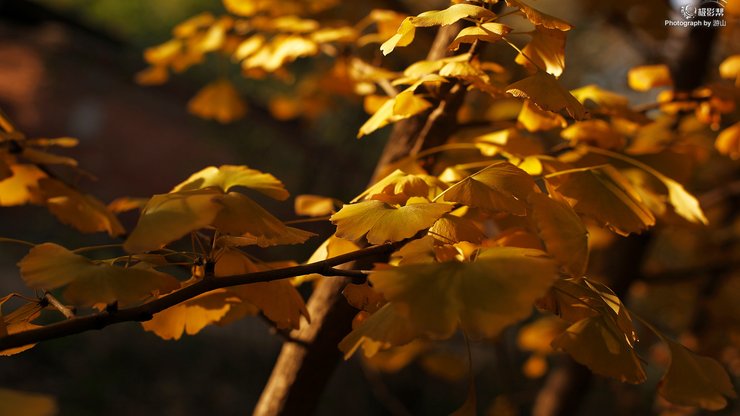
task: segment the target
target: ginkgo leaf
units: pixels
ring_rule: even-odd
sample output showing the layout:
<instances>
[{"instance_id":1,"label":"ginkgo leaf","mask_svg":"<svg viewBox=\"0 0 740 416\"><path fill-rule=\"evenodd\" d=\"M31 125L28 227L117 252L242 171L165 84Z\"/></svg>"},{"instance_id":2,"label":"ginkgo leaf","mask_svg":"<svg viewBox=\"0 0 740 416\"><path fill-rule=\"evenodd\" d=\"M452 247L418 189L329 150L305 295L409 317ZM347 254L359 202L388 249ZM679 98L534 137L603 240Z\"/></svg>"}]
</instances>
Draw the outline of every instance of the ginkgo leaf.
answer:
<instances>
[{"instance_id":1,"label":"ginkgo leaf","mask_svg":"<svg viewBox=\"0 0 740 416\"><path fill-rule=\"evenodd\" d=\"M230 309L233 303L237 303L238 299L224 289L218 289L213 291L207 292L154 314L151 320L141 323L144 330L152 332L161 338L167 340L179 340L184 333L191 335L196 334L206 326L217 322L225 316Z\"/></svg>"},{"instance_id":2,"label":"ginkgo leaf","mask_svg":"<svg viewBox=\"0 0 740 416\"><path fill-rule=\"evenodd\" d=\"M409 174L399 169L397 169L385 177L374 184L364 191L350 202L354 203L364 199L377 199L385 202L404 203L411 197L429 197L430 189L441 185L438 180L434 177L426 175L419 175Z\"/></svg>"},{"instance_id":3,"label":"ginkgo leaf","mask_svg":"<svg viewBox=\"0 0 740 416\"><path fill-rule=\"evenodd\" d=\"M124 248L128 253L142 252L159 249L165 245L182 237L190 232L211 225L223 206L216 202L222 195L219 190L211 189L199 189L166 194L154 195L145 206L137 224L124 243Z\"/></svg>"},{"instance_id":4,"label":"ginkgo leaf","mask_svg":"<svg viewBox=\"0 0 740 416\"><path fill-rule=\"evenodd\" d=\"M451 204L422 202L412 203L417 201L409 200L409 204L397 208L376 200L368 200L357 203L346 205L329 219L337 226L336 236L350 240L357 240L366 235L368 241L372 244L382 244L389 241L399 241L413 236L419 231L429 227L444 214L448 212L453 208Z\"/></svg>"},{"instance_id":5,"label":"ginkgo leaf","mask_svg":"<svg viewBox=\"0 0 740 416\"><path fill-rule=\"evenodd\" d=\"M173 188L171 192L188 191L212 187L216 187L220 189L225 193L230 191L233 187L243 187L255 190L274 199L281 200L287 199L289 195L282 182L269 173L265 173L245 166L229 165L223 165L219 167L211 166L193 174L187 179Z\"/></svg>"},{"instance_id":6,"label":"ginkgo leaf","mask_svg":"<svg viewBox=\"0 0 740 416\"><path fill-rule=\"evenodd\" d=\"M655 218L651 211L643 204L639 196L632 186L616 169L609 165L599 167L546 178L547 182L555 187L558 193L562 194L579 214L588 216L621 235L640 232L655 224Z\"/></svg>"},{"instance_id":7,"label":"ginkgo leaf","mask_svg":"<svg viewBox=\"0 0 740 416\"><path fill-rule=\"evenodd\" d=\"M545 110L556 112L565 109L572 118L580 120L586 117L586 111L582 104L558 83L555 77L543 71L539 71L533 75L516 82L506 87L506 92L516 97L520 97L529 99L536 105Z\"/></svg>"},{"instance_id":8,"label":"ginkgo leaf","mask_svg":"<svg viewBox=\"0 0 740 416\"><path fill-rule=\"evenodd\" d=\"M51 396L45 394L33 393L23 391L0 388L0 414L5 415L28 416L52 416L58 414L58 408L55 399Z\"/></svg>"},{"instance_id":9,"label":"ginkgo leaf","mask_svg":"<svg viewBox=\"0 0 740 416\"><path fill-rule=\"evenodd\" d=\"M625 107L629 104L629 100L625 96L603 89L596 85L588 85L571 91L572 95L585 105L589 100L600 106L611 108L621 108Z\"/></svg>"},{"instance_id":10,"label":"ginkgo leaf","mask_svg":"<svg viewBox=\"0 0 740 416\"><path fill-rule=\"evenodd\" d=\"M391 123L411 117L424 111L431 107L431 103L413 93L418 84L415 84L383 103L379 109L360 127L357 137L359 138L370 133Z\"/></svg>"},{"instance_id":11,"label":"ginkgo leaf","mask_svg":"<svg viewBox=\"0 0 740 416\"><path fill-rule=\"evenodd\" d=\"M479 244L485 237L484 233L469 219L450 214L445 214L435 222L433 226L429 229L429 233L434 237L448 243L455 243L463 241Z\"/></svg>"},{"instance_id":12,"label":"ginkgo leaf","mask_svg":"<svg viewBox=\"0 0 740 416\"><path fill-rule=\"evenodd\" d=\"M736 160L740 158L740 121L725 129L718 135L714 145L718 152ZM0 186L2 186L1 182Z\"/></svg>"},{"instance_id":13,"label":"ginkgo leaf","mask_svg":"<svg viewBox=\"0 0 740 416\"><path fill-rule=\"evenodd\" d=\"M733 55L727 58L720 64L719 68L719 72L721 77L727 79L735 79L735 85L740 85L740 54L738 55Z\"/></svg>"},{"instance_id":14,"label":"ginkgo leaf","mask_svg":"<svg viewBox=\"0 0 740 416\"><path fill-rule=\"evenodd\" d=\"M417 335L406 318L398 312L395 305L388 303L368 318L358 327L351 332L339 343L338 347L344 354L345 359L350 358L358 348L362 347L365 357L372 357L379 351L390 347L403 345L412 341Z\"/></svg>"},{"instance_id":15,"label":"ginkgo leaf","mask_svg":"<svg viewBox=\"0 0 740 416\"><path fill-rule=\"evenodd\" d=\"M525 172L508 162L499 161L454 184L442 194L445 201L458 202L472 207L476 207L494 211L502 211L509 212L515 215L526 215L526 198L533 190L535 186L534 180Z\"/></svg>"},{"instance_id":16,"label":"ginkgo leaf","mask_svg":"<svg viewBox=\"0 0 740 416\"><path fill-rule=\"evenodd\" d=\"M726 407L728 398L737 398L736 394L729 376L720 364L712 358L700 356L695 354L682 345L669 339L664 338L671 352L671 359L670 364L660 383L659 394L672 403L684 406L696 406L715 411Z\"/></svg>"},{"instance_id":17,"label":"ginkgo leaf","mask_svg":"<svg viewBox=\"0 0 740 416\"><path fill-rule=\"evenodd\" d=\"M550 29L555 29L565 31L572 29L572 26L566 22L544 13L534 8L519 0L506 0L507 5L511 7L515 7L521 10L521 11L527 18L531 22L535 25L544 27Z\"/></svg>"},{"instance_id":18,"label":"ginkgo leaf","mask_svg":"<svg viewBox=\"0 0 740 416\"><path fill-rule=\"evenodd\" d=\"M255 34L242 41L238 46L232 55L232 59L240 61L252 55L260 49L265 43L266 38L260 34Z\"/></svg>"},{"instance_id":19,"label":"ginkgo leaf","mask_svg":"<svg viewBox=\"0 0 740 416\"><path fill-rule=\"evenodd\" d=\"M387 55L393 51L397 47L404 47L409 45L414 39L416 27L411 21L412 17L406 17L397 30L397 32L380 46L380 50L382 51L383 55Z\"/></svg>"},{"instance_id":20,"label":"ginkgo leaf","mask_svg":"<svg viewBox=\"0 0 740 416\"><path fill-rule=\"evenodd\" d=\"M615 378L621 381L635 384L644 382L647 376L631 344L619 328L610 320L601 315L597 315L579 321L572 325L562 334L552 341L553 348L563 349L578 362L588 367L596 373Z\"/></svg>"},{"instance_id":21,"label":"ginkgo leaf","mask_svg":"<svg viewBox=\"0 0 740 416\"><path fill-rule=\"evenodd\" d=\"M302 297L288 280L278 280L269 282L261 282L235 286L228 288L229 292L244 302L248 302L263 311L266 317L273 321L279 329L299 329L300 320L302 316L311 321ZM269 265L255 263L238 250L232 249L226 249L220 254L215 266L215 276L224 276L245 274L270 269Z\"/></svg>"},{"instance_id":22,"label":"ginkgo leaf","mask_svg":"<svg viewBox=\"0 0 740 416\"><path fill-rule=\"evenodd\" d=\"M564 202L557 201L541 193L534 193L529 196L529 201L533 208L532 217L535 223L538 235L543 241L548 252L573 276L582 276L586 271L589 256L588 237L588 232L583 222L570 205Z\"/></svg>"},{"instance_id":23,"label":"ginkgo leaf","mask_svg":"<svg viewBox=\"0 0 740 416\"><path fill-rule=\"evenodd\" d=\"M549 29L543 26L537 25L532 33L532 39L515 58L515 62L528 68L536 70L541 69L557 78L561 75L565 67L565 49L566 33L557 29Z\"/></svg>"},{"instance_id":24,"label":"ginkgo leaf","mask_svg":"<svg viewBox=\"0 0 740 416\"><path fill-rule=\"evenodd\" d=\"M0 206L11 206L22 205L28 203L41 203L42 199L37 190L39 180L48 176L35 165L27 164L13 164L9 166L12 173L10 177L0 181Z\"/></svg>"},{"instance_id":25,"label":"ginkgo leaf","mask_svg":"<svg viewBox=\"0 0 740 416\"><path fill-rule=\"evenodd\" d=\"M221 79L204 86L188 103L188 111L192 114L205 119L213 119L221 123L228 123L243 117L246 114L247 108L246 104L237 91L231 82L225 79Z\"/></svg>"},{"instance_id":26,"label":"ginkgo leaf","mask_svg":"<svg viewBox=\"0 0 740 416\"><path fill-rule=\"evenodd\" d=\"M405 316L409 319L414 330L433 338L446 338L452 335L460 324L469 335L476 337L494 337L505 327L529 315L534 301L545 293L556 276L554 263L538 250L503 247L497 247L481 251L473 262L450 262L427 264L413 264L375 271L371 273L370 280L375 288Z\"/></svg>"},{"instance_id":27,"label":"ginkgo leaf","mask_svg":"<svg viewBox=\"0 0 740 416\"><path fill-rule=\"evenodd\" d=\"M708 220L702 210L697 199L692 195L686 191L684 187L679 183L667 177L661 175L660 179L668 189L668 197L677 214L692 222L699 223L708 224Z\"/></svg>"},{"instance_id":28,"label":"ginkgo leaf","mask_svg":"<svg viewBox=\"0 0 740 416\"><path fill-rule=\"evenodd\" d=\"M488 23L484 23L478 26L472 26L464 28L459 32L449 47L449 49L454 51L458 49L461 44L466 43L472 43L477 40L492 43L500 40L503 35L505 35L511 31L510 27L500 23L490 22Z\"/></svg>"},{"instance_id":29,"label":"ginkgo leaf","mask_svg":"<svg viewBox=\"0 0 740 416\"><path fill-rule=\"evenodd\" d=\"M292 35L277 35L273 37L268 45L246 59L242 63L242 68L247 69L259 68L269 72L274 72L286 64L292 62L301 57L316 55L319 51L319 47L317 43L310 39L299 35L290 34Z\"/></svg>"},{"instance_id":30,"label":"ginkgo leaf","mask_svg":"<svg viewBox=\"0 0 740 416\"><path fill-rule=\"evenodd\" d=\"M649 65L647 66L640 66L630 69L628 73L628 83L631 88L637 91L647 91L653 88L663 86L669 86L673 84L669 68L665 65Z\"/></svg>"},{"instance_id":31,"label":"ginkgo leaf","mask_svg":"<svg viewBox=\"0 0 740 416\"><path fill-rule=\"evenodd\" d=\"M617 148L623 146L625 142L625 137L613 129L606 121L599 119L587 120L574 123L570 126L561 132L561 136L565 139L569 140L573 146L579 143L592 144L600 148L609 149Z\"/></svg>"},{"instance_id":32,"label":"ginkgo leaf","mask_svg":"<svg viewBox=\"0 0 740 416\"><path fill-rule=\"evenodd\" d=\"M216 202L221 207L212 222L213 226L223 234L237 237L222 241L227 241L239 246L255 244L264 247L286 244L298 244L302 243L315 234L295 228L287 226L251 199L240 193L230 192L226 195L221 195Z\"/></svg>"},{"instance_id":33,"label":"ginkgo leaf","mask_svg":"<svg viewBox=\"0 0 740 416\"><path fill-rule=\"evenodd\" d=\"M54 215L63 223L71 225L80 231L88 233L105 231L111 236L117 236L125 233L125 230L115 215L100 201L91 195L82 193L71 188L60 181L50 178L42 178L39 182L39 189L45 198L48 209Z\"/></svg>"},{"instance_id":34,"label":"ginkgo leaf","mask_svg":"<svg viewBox=\"0 0 740 416\"><path fill-rule=\"evenodd\" d=\"M34 247L18 264L23 279L29 287L49 289L66 286L63 296L76 305L87 306L103 303L107 304L116 301L122 304L129 304L146 298L158 293L167 293L180 287L179 282L173 276L144 267L121 267L100 261L94 261L72 252L61 246L51 243L44 243Z\"/></svg>"},{"instance_id":35,"label":"ginkgo leaf","mask_svg":"<svg viewBox=\"0 0 740 416\"><path fill-rule=\"evenodd\" d=\"M3 314L1 307L3 303L13 296L9 295L0 300L0 336L10 335L41 327L31 323L40 316L40 313L44 308L40 302L33 302L27 303L7 314ZM7 349L0 351L0 356L8 356L20 353L34 347L37 344L29 344L23 346Z\"/></svg>"},{"instance_id":36,"label":"ginkgo leaf","mask_svg":"<svg viewBox=\"0 0 740 416\"><path fill-rule=\"evenodd\" d=\"M359 249L358 245L350 241L332 235L321 244L312 254L306 262L307 263L312 263L324 260L354 251ZM294 286L298 286L306 282L318 279L323 276L319 274L316 273L312 274L292 277L291 282Z\"/></svg>"},{"instance_id":37,"label":"ginkgo leaf","mask_svg":"<svg viewBox=\"0 0 740 416\"><path fill-rule=\"evenodd\" d=\"M534 132L545 130L550 130L556 128L563 128L567 126L566 120L559 114L549 111L539 109L536 105L532 104L530 100L525 100L521 110L517 118L517 120L527 131Z\"/></svg>"},{"instance_id":38,"label":"ginkgo leaf","mask_svg":"<svg viewBox=\"0 0 740 416\"><path fill-rule=\"evenodd\" d=\"M374 313L382 307L386 302L383 296L376 291L366 282L362 284L349 284L343 289L342 293L346 298L348 303L357 309L366 311L370 313Z\"/></svg>"},{"instance_id":39,"label":"ginkgo leaf","mask_svg":"<svg viewBox=\"0 0 740 416\"><path fill-rule=\"evenodd\" d=\"M336 211L336 207L337 201L332 198L316 195L303 194L296 196L294 203L294 210L297 215L300 215L312 217L320 217L332 214Z\"/></svg>"},{"instance_id":40,"label":"ginkgo leaf","mask_svg":"<svg viewBox=\"0 0 740 416\"><path fill-rule=\"evenodd\" d=\"M489 20L497 17L494 13L487 9L476 5L468 4L454 4L446 9L439 11L436 10L424 12L415 17L411 17L411 23L417 27L442 26L450 25L462 19L467 18Z\"/></svg>"}]
</instances>

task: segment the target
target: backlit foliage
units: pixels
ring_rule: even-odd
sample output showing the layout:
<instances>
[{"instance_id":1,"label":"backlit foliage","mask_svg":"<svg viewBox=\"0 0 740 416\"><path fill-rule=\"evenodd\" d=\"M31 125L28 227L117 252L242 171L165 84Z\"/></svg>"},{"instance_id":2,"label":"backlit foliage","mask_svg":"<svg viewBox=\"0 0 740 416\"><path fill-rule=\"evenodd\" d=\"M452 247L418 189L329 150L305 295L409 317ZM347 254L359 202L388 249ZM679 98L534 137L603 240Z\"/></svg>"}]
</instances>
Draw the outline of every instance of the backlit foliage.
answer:
<instances>
[{"instance_id":1,"label":"backlit foliage","mask_svg":"<svg viewBox=\"0 0 740 416\"><path fill-rule=\"evenodd\" d=\"M452 2L448 8L407 16L388 10L374 10L360 22L322 21L322 13L337 5L334 1L283 1L223 0L228 15L197 15L173 28L173 38L144 52L150 67L137 76L142 84L159 84L214 55L239 66L243 77L293 79L293 61L314 57L333 58L332 68L318 77L332 77L333 88L306 87L300 96L270 102L275 118L310 117L327 103L322 94L360 95L371 114L358 129L358 138L414 116L429 117L452 90L464 91L478 103L462 110L479 121L476 127L459 126L445 144L411 155L387 168L389 173L345 205L318 195L296 199L297 214L324 217L337 227L307 264L361 251L363 247L394 244L389 261L365 272L368 282L348 285L343 294L359 310L353 331L338 345L348 358L360 348L371 364L385 353L407 363L460 330L473 340L496 338L504 329L531 316L535 304L547 321L524 325L519 338L522 349L534 352L524 371L534 378L547 371L547 356L561 350L596 373L630 383L644 383L649 377L637 347L641 337L652 332L669 347L670 359L658 392L673 403L719 410L735 395L729 376L717 361L694 353L635 316L607 286L588 272L594 236L640 234L660 224L699 228L711 223L696 197L685 188L686 176L676 175L670 164L686 161L690 166L706 161L711 148L735 160L740 154L740 137L735 102L738 92L738 56L728 57L718 69L727 82L676 92L668 68L662 64L632 68L626 81L638 92L666 86L649 109L631 106L626 97L591 84L569 92L558 80L565 67L565 44L571 25L522 1ZM86 255L94 247L72 250L53 243L34 244L18 265L22 279L31 288L53 292L82 313L145 305L211 281L242 275L243 280L197 292L143 322L143 328L169 340L196 333L208 324L224 325L246 316L262 314L280 329L298 328L311 318L295 285L335 278L330 269L308 274L290 272L297 262L265 263L240 249L304 243L314 234L286 225L249 196L258 193L282 201L289 194L276 177L244 166L207 167L166 192L141 201L120 200L110 208L51 172L49 165L78 171L75 160L51 152L49 148L75 146L75 139L27 139L3 116L0 143L0 206L38 204L81 232L106 232L111 236L126 235L118 258L100 259ZM220 76L195 95L187 106L192 114L225 123L242 117L249 109L231 80ZM367 60L367 50L396 55L418 40L417 31L456 25L447 56L413 62L400 71L385 66L388 58ZM38 316L55 308L42 298L1 315L0 336L34 329ZM519 71L482 53L489 43L514 47ZM113 211L140 209L138 224L126 233ZM519 45L509 37L511 32L526 32L529 42ZM248 280L272 270L286 272L264 281ZM437 165L425 165L422 157L439 156Z\"/></svg>"}]
</instances>

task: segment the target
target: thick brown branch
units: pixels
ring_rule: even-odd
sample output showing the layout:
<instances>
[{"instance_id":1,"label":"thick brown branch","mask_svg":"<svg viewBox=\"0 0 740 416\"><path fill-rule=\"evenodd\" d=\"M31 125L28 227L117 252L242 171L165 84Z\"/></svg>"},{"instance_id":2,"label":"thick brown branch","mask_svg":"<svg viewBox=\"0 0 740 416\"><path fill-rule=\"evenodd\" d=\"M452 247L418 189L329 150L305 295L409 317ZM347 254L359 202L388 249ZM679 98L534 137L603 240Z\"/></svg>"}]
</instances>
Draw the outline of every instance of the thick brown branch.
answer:
<instances>
[{"instance_id":1,"label":"thick brown branch","mask_svg":"<svg viewBox=\"0 0 740 416\"><path fill-rule=\"evenodd\" d=\"M369 247L321 261L303 265L231 276L202 279L196 283L141 305L113 311L105 311L81 317L74 317L70 319L31 330L13 334L0 338L0 350L23 346L105 327L116 323L136 321L146 321L152 319L153 315L175 305L193 298L201 294L215 289L251 283L266 282L313 273L329 276L337 276L337 271L332 267L366 257L389 253L402 245L405 241Z\"/></svg>"}]
</instances>

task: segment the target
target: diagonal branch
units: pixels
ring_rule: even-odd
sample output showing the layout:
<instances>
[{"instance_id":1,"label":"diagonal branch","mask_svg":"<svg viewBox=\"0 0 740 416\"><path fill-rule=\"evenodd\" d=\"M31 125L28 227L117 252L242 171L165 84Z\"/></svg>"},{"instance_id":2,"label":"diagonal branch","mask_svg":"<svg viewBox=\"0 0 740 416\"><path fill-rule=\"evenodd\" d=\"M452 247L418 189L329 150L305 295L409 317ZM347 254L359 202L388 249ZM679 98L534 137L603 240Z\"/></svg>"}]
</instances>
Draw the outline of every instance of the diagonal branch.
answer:
<instances>
[{"instance_id":1,"label":"diagonal branch","mask_svg":"<svg viewBox=\"0 0 740 416\"><path fill-rule=\"evenodd\" d=\"M326 276L336 276L342 274L333 267L362 258L390 253L404 244L406 240L373 246L320 261L303 265L230 276L204 278L196 283L138 306L115 310L108 310L81 317L75 317L39 328L13 334L0 338L0 351L97 329L101 329L110 325L125 322L148 321L155 314L175 305L193 298L199 295L216 289L251 283L266 282L314 273Z\"/></svg>"}]
</instances>

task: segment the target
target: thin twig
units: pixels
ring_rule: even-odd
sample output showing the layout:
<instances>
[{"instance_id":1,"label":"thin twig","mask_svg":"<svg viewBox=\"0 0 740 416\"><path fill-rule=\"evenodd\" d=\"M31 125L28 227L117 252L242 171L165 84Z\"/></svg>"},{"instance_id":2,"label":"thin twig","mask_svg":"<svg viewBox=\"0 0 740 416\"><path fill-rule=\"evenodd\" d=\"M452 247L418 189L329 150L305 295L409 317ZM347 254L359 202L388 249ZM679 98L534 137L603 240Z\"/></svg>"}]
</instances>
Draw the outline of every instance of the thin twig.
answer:
<instances>
[{"instance_id":1,"label":"thin twig","mask_svg":"<svg viewBox=\"0 0 740 416\"><path fill-rule=\"evenodd\" d=\"M61 303L61 302L49 292L45 292L43 299L50 305L56 309L66 317L64 318L71 319L75 318L75 315L73 311L65 305Z\"/></svg>"}]
</instances>

